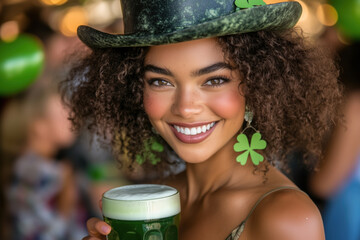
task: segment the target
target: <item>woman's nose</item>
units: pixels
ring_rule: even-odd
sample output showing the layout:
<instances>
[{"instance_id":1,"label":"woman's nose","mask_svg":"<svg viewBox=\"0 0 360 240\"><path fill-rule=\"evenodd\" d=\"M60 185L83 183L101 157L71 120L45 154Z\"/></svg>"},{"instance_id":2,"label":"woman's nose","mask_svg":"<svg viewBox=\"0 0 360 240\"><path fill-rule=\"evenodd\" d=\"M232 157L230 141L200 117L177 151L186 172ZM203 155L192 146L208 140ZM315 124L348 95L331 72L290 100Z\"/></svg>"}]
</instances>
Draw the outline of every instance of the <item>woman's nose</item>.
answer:
<instances>
[{"instance_id":1,"label":"woman's nose","mask_svg":"<svg viewBox=\"0 0 360 240\"><path fill-rule=\"evenodd\" d=\"M203 109L203 102L201 96L201 94L195 90L190 88L191 89L184 89L177 91L174 102L172 105L171 110L173 114L180 116L183 118L190 118L195 115L200 114Z\"/></svg>"}]
</instances>

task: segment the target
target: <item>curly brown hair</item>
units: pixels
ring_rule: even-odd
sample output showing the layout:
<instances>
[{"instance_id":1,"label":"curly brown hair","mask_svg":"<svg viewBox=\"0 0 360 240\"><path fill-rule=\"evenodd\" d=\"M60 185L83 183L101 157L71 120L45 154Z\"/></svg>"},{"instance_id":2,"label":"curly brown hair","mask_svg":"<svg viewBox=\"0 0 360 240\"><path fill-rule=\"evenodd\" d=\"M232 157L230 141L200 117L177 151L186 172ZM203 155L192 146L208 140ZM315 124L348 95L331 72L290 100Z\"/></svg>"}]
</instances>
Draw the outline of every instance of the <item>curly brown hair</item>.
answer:
<instances>
[{"instance_id":1,"label":"curly brown hair","mask_svg":"<svg viewBox=\"0 0 360 240\"><path fill-rule=\"evenodd\" d=\"M327 135L339 118L337 111L342 99L342 89L337 80L338 71L333 61L317 48L305 42L302 36L292 29L284 32L266 31L218 37L218 41L224 52L226 59L237 67L243 75L244 94L247 105L255 115L252 125L261 132L268 145L264 152L265 156L269 163L283 167L287 165L286 154L295 149L300 149L312 157L303 159L319 159L322 155L323 148ZM144 86L143 73L144 60L148 51L148 47L130 47L114 49L92 49L83 59L73 66L68 78L62 84L66 102L70 105L72 112L70 117L76 129L85 126L98 134L109 137L114 152L122 163L133 164L137 154L144 153L144 142L148 139L155 138L166 146L166 153L159 155L164 160L155 168L162 169L173 162L167 156L173 152L165 141L151 131L151 125L143 108L143 90Z\"/></svg>"}]
</instances>

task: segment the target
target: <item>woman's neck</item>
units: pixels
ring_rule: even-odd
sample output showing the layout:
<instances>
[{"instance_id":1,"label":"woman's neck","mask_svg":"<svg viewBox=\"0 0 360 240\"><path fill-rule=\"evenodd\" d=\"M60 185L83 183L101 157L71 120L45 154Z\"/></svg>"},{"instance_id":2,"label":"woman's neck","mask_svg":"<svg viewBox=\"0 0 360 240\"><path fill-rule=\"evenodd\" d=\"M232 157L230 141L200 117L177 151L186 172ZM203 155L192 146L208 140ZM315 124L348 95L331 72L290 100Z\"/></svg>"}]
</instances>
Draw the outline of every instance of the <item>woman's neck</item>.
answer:
<instances>
[{"instance_id":1,"label":"woman's neck","mask_svg":"<svg viewBox=\"0 0 360 240\"><path fill-rule=\"evenodd\" d=\"M190 202L200 199L220 189L233 186L240 187L241 183L246 187L247 183L252 180L254 168L252 164L247 164L243 167L240 163L236 162L236 157L240 154L233 151L233 141L231 141L215 154L205 161L201 163L188 163L186 168L187 192L187 201Z\"/></svg>"}]
</instances>

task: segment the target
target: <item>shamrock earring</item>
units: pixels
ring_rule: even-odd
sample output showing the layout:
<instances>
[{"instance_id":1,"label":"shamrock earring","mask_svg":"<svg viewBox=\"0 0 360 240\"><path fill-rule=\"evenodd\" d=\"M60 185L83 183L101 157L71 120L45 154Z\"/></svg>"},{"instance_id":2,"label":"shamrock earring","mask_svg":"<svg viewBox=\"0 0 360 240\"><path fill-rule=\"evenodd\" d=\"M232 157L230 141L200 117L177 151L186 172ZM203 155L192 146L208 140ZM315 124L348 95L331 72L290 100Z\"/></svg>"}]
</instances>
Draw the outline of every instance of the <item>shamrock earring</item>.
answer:
<instances>
[{"instance_id":1,"label":"shamrock earring","mask_svg":"<svg viewBox=\"0 0 360 240\"><path fill-rule=\"evenodd\" d=\"M135 157L136 162L140 165L141 165L147 160L149 160L152 165L155 165L161 161L161 159L160 158L156 156L154 152L160 153L164 151L164 146L155 140L155 138L151 138L144 142L144 149L142 154L137 154Z\"/></svg>"},{"instance_id":2,"label":"shamrock earring","mask_svg":"<svg viewBox=\"0 0 360 240\"><path fill-rule=\"evenodd\" d=\"M265 140L261 140L261 136L260 132L255 129L251 124L253 118L253 114L246 106L245 118L244 116L246 123L247 121L247 125L245 128L237 137L237 141L238 141L233 147L235 152L242 152L236 159L236 161L240 163L241 165L245 165L250 153L250 157L254 165L257 165L264 160L263 156L254 150L262 150L266 148L267 144ZM247 136L243 133L248 129L252 128L255 132L252 136L251 138L251 142L250 145Z\"/></svg>"}]
</instances>

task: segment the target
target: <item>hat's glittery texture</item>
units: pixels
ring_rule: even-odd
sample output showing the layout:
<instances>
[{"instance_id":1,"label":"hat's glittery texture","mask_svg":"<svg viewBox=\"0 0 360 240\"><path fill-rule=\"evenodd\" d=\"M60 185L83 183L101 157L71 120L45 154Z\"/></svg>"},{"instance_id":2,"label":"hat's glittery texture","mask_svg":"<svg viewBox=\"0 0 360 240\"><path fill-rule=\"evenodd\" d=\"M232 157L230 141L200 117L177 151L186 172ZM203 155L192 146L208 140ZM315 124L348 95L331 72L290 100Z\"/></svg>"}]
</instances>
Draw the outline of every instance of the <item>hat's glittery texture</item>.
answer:
<instances>
[{"instance_id":1,"label":"hat's glittery texture","mask_svg":"<svg viewBox=\"0 0 360 240\"><path fill-rule=\"evenodd\" d=\"M122 0L125 34L110 34L99 31L87 26L80 26L78 29L78 37L87 45L93 48L116 47L147 46L165 44L218 36L257 31L266 29L271 30L276 30L287 29L293 27L301 16L302 8L298 2L286 2L244 9L236 11L236 7L233 0Z\"/></svg>"}]
</instances>

